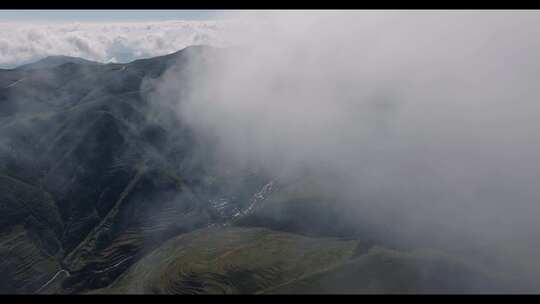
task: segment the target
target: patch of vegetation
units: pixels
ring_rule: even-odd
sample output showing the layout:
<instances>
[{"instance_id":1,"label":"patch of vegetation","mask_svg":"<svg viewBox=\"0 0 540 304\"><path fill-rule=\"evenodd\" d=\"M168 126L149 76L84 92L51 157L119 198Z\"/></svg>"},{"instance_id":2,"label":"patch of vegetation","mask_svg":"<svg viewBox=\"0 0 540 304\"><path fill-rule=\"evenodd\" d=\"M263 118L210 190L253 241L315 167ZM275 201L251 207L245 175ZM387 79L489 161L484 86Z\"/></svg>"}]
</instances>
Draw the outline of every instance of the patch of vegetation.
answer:
<instances>
[{"instance_id":1,"label":"patch of vegetation","mask_svg":"<svg viewBox=\"0 0 540 304\"><path fill-rule=\"evenodd\" d=\"M161 293L165 294L184 293L252 293L296 279L310 273L336 265L350 258L356 247L358 241L323 238L316 239L258 228L219 227L203 229L179 236L167 242L135 264L109 288L97 290L98 293Z\"/></svg>"}]
</instances>

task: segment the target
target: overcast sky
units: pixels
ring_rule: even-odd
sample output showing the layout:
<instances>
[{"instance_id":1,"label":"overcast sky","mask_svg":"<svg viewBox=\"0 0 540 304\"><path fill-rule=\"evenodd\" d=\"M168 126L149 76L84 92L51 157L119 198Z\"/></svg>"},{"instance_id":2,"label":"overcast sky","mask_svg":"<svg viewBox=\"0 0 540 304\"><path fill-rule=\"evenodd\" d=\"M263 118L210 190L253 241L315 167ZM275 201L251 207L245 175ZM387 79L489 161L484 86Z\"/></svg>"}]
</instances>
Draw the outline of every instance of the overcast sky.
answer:
<instances>
[{"instance_id":1,"label":"overcast sky","mask_svg":"<svg viewBox=\"0 0 540 304\"><path fill-rule=\"evenodd\" d=\"M219 18L222 12L218 10L0 10L0 20L5 21L44 22L103 22L126 21L154 21L177 20L206 20Z\"/></svg>"}]
</instances>

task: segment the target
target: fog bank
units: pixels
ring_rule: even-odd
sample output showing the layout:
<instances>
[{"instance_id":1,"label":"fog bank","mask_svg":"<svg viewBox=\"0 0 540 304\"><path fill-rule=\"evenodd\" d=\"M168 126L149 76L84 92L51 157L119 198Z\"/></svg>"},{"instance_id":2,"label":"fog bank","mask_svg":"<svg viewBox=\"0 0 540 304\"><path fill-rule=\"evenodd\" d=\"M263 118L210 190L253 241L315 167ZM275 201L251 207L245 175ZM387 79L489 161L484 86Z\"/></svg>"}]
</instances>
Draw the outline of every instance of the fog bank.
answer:
<instances>
[{"instance_id":1,"label":"fog bank","mask_svg":"<svg viewBox=\"0 0 540 304\"><path fill-rule=\"evenodd\" d=\"M181 101L178 110L179 116L202 136L215 139L223 161L242 166L263 166L269 175L282 179L301 176L306 168L340 195L395 211L397 218L387 220L406 223L419 238L455 231L489 245L490 252L537 275L534 259L540 251L538 232L540 164L540 142L538 136L540 105L537 100L540 95L540 13L520 11L420 11L329 11L271 12L244 12L235 17L245 20L249 25L227 35L238 47L222 51L222 56L205 71L194 71L192 85L188 91L174 91L175 77L171 72L162 86ZM444 226L446 230L426 230L430 225Z\"/></svg>"}]
</instances>

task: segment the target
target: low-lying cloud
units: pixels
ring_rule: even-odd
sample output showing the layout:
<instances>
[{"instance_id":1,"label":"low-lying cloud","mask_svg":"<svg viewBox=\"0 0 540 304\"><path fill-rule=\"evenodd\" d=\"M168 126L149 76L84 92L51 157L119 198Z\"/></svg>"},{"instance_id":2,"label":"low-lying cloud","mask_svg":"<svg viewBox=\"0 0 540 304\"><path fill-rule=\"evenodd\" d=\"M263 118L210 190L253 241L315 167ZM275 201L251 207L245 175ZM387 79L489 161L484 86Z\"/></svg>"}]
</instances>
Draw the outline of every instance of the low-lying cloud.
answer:
<instances>
[{"instance_id":1,"label":"low-lying cloud","mask_svg":"<svg viewBox=\"0 0 540 304\"><path fill-rule=\"evenodd\" d=\"M301 175L301 169L307 167L326 184L332 186L344 196L394 211L395 218L386 218L388 225L408 224L414 237L449 238L448 231L456 231L478 241L492 244L486 251L503 259L507 265L521 264L522 269L539 273L534 261L540 250L538 216L540 212L540 142L538 138L540 107L540 40L536 32L540 25L540 13L495 11L457 12L372 11L358 12L271 12L242 15L253 22L234 38L244 47L229 51L220 64L214 64L209 71L191 75L200 78L187 97L182 91L179 115L197 131L217 140L225 160L263 165L272 176ZM337 183L331 176L346 176ZM448 247L461 247L458 242ZM447 230L432 229L439 226Z\"/></svg>"},{"instance_id":2,"label":"low-lying cloud","mask_svg":"<svg viewBox=\"0 0 540 304\"><path fill-rule=\"evenodd\" d=\"M127 62L137 59L168 54L189 46L202 44L220 46L226 43L219 32L230 24L226 20L220 21L171 21L149 22L111 23L47 23L39 24L12 22L0 23L0 68L11 68L52 55L61 55L79 57L100 62Z\"/></svg>"}]
</instances>

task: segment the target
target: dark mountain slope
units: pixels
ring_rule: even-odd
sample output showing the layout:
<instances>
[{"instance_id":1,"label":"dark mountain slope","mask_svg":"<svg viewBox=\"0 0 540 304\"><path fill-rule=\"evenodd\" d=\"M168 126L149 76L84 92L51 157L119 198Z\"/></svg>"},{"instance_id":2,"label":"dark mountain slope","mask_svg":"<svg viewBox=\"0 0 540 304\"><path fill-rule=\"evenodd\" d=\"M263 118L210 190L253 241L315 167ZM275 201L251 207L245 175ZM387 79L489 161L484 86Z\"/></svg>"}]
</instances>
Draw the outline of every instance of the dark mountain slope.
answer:
<instances>
[{"instance_id":1,"label":"dark mountain slope","mask_svg":"<svg viewBox=\"0 0 540 304\"><path fill-rule=\"evenodd\" d=\"M0 284L0 292L5 293L33 293L45 282L50 278L50 274L60 269L60 262L63 252L60 240L63 228L62 222L54 202L49 194L40 189L8 176L0 174L0 270L2 277Z\"/></svg>"},{"instance_id":2,"label":"dark mountain slope","mask_svg":"<svg viewBox=\"0 0 540 304\"><path fill-rule=\"evenodd\" d=\"M183 65L188 65L186 52L198 51L187 49L170 55L123 64L91 64L87 62L69 62L32 69L28 68L0 71L0 153L0 173L7 174L25 183L50 193L55 202L63 229L57 237L63 249L63 264L70 270L73 286L66 285L67 290L75 291L107 282L109 274L114 278L119 273L104 271L124 259L126 267L145 250L150 249L171 236L203 226L220 219L219 214L210 204L205 191L201 188L206 160L202 157L195 157L195 143L189 131L174 116L168 115L161 104L152 103L147 96L153 90L153 86L142 86L143 82L151 83L168 69L174 67L181 71Z\"/></svg>"}]
</instances>

